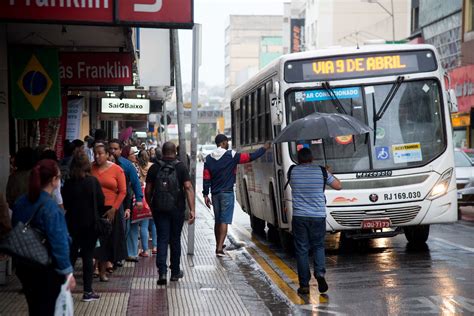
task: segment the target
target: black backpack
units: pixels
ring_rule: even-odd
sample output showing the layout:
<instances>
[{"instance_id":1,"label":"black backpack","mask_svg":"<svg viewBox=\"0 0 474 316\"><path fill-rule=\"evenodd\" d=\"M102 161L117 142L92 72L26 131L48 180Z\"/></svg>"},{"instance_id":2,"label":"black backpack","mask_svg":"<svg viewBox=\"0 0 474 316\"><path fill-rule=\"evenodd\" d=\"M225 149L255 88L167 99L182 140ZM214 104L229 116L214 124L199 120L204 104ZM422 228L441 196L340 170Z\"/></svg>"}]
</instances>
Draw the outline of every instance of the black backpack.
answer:
<instances>
[{"instance_id":1,"label":"black backpack","mask_svg":"<svg viewBox=\"0 0 474 316\"><path fill-rule=\"evenodd\" d=\"M155 180L152 201L152 211L160 213L168 213L175 212L178 208L178 203L179 195L182 189L178 179L176 167L179 161L166 162L164 161L158 161L159 169Z\"/></svg>"},{"instance_id":2,"label":"black backpack","mask_svg":"<svg viewBox=\"0 0 474 316\"><path fill-rule=\"evenodd\" d=\"M327 182L328 177L328 173L325 167L321 166L320 166L323 176L324 185L323 186L323 191L324 193ZM291 177L291 173L292 169L297 165L292 165L289 167L288 174L288 179L284 187L284 189L285 191L290 182Z\"/></svg>"}]
</instances>

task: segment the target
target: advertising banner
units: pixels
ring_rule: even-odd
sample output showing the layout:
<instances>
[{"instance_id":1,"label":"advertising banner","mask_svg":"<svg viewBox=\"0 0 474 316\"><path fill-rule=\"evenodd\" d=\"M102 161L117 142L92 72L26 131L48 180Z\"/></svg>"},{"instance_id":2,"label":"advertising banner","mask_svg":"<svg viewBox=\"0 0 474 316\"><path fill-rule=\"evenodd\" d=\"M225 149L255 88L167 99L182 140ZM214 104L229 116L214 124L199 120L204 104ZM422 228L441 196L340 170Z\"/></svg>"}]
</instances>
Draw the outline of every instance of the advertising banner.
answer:
<instances>
[{"instance_id":1,"label":"advertising banner","mask_svg":"<svg viewBox=\"0 0 474 316\"><path fill-rule=\"evenodd\" d=\"M175 0L171 1L159 0L2 0L0 3L0 19L14 22L17 21L34 21L65 24L69 22L74 24L91 25L97 24L104 25L123 25L176 28L187 28L189 29L193 27L193 0Z\"/></svg>"},{"instance_id":2,"label":"advertising banner","mask_svg":"<svg viewBox=\"0 0 474 316\"><path fill-rule=\"evenodd\" d=\"M305 19L291 19L290 27L291 27L290 33L291 37L290 42L291 40L291 53L300 52L304 51L303 50L302 46L304 42L304 33Z\"/></svg>"},{"instance_id":3,"label":"advertising banner","mask_svg":"<svg viewBox=\"0 0 474 316\"><path fill-rule=\"evenodd\" d=\"M133 72L132 65L133 59L131 53L115 53L111 52L103 53L68 53L60 53L60 79L62 85L73 85L77 86L82 85L105 86L118 85L133 85Z\"/></svg>"},{"instance_id":4,"label":"advertising banner","mask_svg":"<svg viewBox=\"0 0 474 316\"><path fill-rule=\"evenodd\" d=\"M59 62L57 49L47 48L12 48L9 53L10 61L10 81L12 112L13 117L19 119L36 119L57 117L61 117L61 100L59 74Z\"/></svg>"},{"instance_id":5,"label":"advertising banner","mask_svg":"<svg viewBox=\"0 0 474 316\"><path fill-rule=\"evenodd\" d=\"M67 123L66 124L66 139L71 141L80 138L81 128L82 117L84 102L84 97L69 99L68 102Z\"/></svg>"},{"instance_id":6,"label":"advertising banner","mask_svg":"<svg viewBox=\"0 0 474 316\"><path fill-rule=\"evenodd\" d=\"M458 105L458 112L470 112L470 108L474 106L474 65L469 65L467 66L461 67L453 69L449 74L450 80L450 88L455 89Z\"/></svg>"}]
</instances>

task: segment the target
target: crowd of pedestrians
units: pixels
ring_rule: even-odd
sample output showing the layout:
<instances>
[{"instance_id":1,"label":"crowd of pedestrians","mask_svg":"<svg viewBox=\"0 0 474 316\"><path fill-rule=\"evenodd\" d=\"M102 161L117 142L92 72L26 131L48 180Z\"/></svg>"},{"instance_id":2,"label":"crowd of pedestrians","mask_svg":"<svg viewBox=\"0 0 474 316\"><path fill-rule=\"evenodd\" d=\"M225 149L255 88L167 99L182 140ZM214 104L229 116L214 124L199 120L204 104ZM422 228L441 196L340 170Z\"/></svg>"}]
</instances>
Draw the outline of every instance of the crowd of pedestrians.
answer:
<instances>
[{"instance_id":1,"label":"crowd of pedestrians","mask_svg":"<svg viewBox=\"0 0 474 316\"><path fill-rule=\"evenodd\" d=\"M159 284L167 284L167 247L171 244L171 280L176 281L183 276L179 263L181 250L179 239L184 220L185 196L190 208L190 221L194 222L194 195L189 173L185 166L176 160L176 149L172 143L164 143L164 157L159 147L147 149L129 140L125 142L117 139L105 140L105 133L99 129L94 138L89 136L84 141L76 140L64 143L64 157L59 160L56 152L47 148L22 148L11 158L11 172L5 194L0 193L0 238L4 238L16 224L31 221L31 225L45 236L50 250L51 266L35 266L20 260L14 260L16 274L21 282L31 315L53 315L56 301L61 287L67 280L70 289L75 288L74 266L78 258L82 257L83 287L82 301L93 301L101 298L93 289L94 277L100 282L107 282L115 270L123 266L123 261L138 262L140 257L156 255L160 276ZM160 177L162 165L174 164L179 172L174 176L181 187L176 193L175 210L167 214L156 214L144 199L145 192L151 192L148 202L152 202L156 195L153 191L156 177ZM154 218L160 220L157 231Z\"/></svg>"}]
</instances>

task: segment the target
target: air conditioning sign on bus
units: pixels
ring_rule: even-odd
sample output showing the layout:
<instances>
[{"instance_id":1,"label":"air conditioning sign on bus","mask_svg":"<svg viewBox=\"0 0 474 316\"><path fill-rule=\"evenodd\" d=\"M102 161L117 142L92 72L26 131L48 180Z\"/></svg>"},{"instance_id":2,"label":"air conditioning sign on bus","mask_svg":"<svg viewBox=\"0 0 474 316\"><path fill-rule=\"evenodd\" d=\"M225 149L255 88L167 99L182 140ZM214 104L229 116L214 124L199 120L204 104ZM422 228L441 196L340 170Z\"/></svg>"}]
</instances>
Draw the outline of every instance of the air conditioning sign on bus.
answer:
<instances>
[{"instance_id":1,"label":"air conditioning sign on bus","mask_svg":"<svg viewBox=\"0 0 474 316\"><path fill-rule=\"evenodd\" d=\"M104 113L127 114L150 114L150 99L130 99L108 98L101 98L101 112Z\"/></svg>"}]
</instances>

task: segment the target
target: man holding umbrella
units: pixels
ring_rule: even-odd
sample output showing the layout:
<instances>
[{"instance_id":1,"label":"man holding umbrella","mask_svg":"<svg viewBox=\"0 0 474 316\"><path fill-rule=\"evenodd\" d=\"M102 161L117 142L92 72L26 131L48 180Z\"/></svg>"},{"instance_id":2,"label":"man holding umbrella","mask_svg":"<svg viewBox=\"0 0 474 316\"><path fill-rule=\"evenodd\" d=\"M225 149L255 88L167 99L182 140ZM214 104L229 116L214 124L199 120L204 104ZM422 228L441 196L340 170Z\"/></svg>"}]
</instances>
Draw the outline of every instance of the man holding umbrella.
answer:
<instances>
[{"instance_id":1,"label":"man holding umbrella","mask_svg":"<svg viewBox=\"0 0 474 316\"><path fill-rule=\"evenodd\" d=\"M321 293L325 293L329 289L325 279L325 250L324 246L326 230L326 202L324 192L326 184L339 191L342 188L339 180L331 174L323 167L313 164L313 157L310 148L303 148L297 152L298 164L291 168L288 173L289 183L292 189L293 214L292 215L292 229L294 240L299 283L298 294L309 294L309 282L311 278L309 262L309 251L313 250L314 275L318 283L318 289Z\"/></svg>"}]
</instances>

